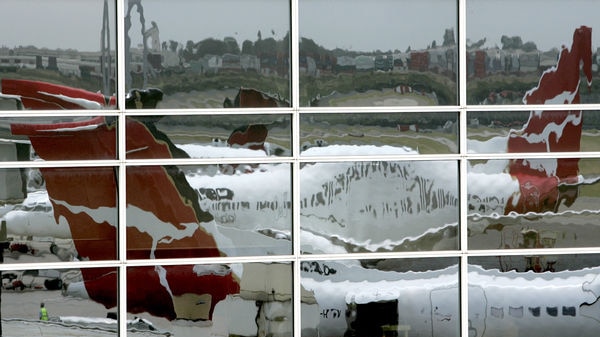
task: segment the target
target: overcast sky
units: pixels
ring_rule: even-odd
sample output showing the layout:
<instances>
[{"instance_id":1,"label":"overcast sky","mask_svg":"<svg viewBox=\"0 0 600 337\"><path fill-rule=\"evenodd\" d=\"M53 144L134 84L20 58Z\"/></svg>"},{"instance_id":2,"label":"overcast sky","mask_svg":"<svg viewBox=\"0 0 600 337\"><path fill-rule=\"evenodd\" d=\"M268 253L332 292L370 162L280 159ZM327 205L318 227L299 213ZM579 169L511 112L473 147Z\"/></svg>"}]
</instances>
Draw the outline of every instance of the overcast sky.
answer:
<instances>
[{"instance_id":1,"label":"overcast sky","mask_svg":"<svg viewBox=\"0 0 600 337\"><path fill-rule=\"evenodd\" d=\"M467 2L467 38L474 42L487 36L486 46L492 47L496 44L501 47L500 39L502 35L513 36L521 36L523 42L534 41L540 50L547 50L564 44L570 47L574 30L582 25L586 25L594 29L592 33L593 39L592 43L594 48L600 47L600 1L594 0L570 0L566 1L556 0L472 0Z\"/></svg>"},{"instance_id":2,"label":"overcast sky","mask_svg":"<svg viewBox=\"0 0 600 337\"><path fill-rule=\"evenodd\" d=\"M434 40L441 45L445 28L453 28L456 34L456 4L454 0L371 0L299 0L299 28L301 37L308 37L327 48L341 48L362 51L405 49L409 46L413 49L425 48ZM240 44L247 39L255 41L259 29L263 38L272 37L280 40L289 29L289 9L287 0L217 0L213 1L177 0L142 0L147 28L153 20L159 25L161 41L175 40L184 43L189 40L198 41L210 37L221 39L226 36L233 36ZM533 40L542 51L570 43L574 29L581 25L600 26L600 1L592 0L563 1L555 0L469 0L467 4L467 38L474 42L486 36L488 47L501 46L500 39L502 35L520 35L524 43ZM39 47L87 50L99 50L103 0L0 0L0 45L11 47L19 45L34 45ZM130 35L134 44L141 43L139 17L134 8ZM600 34L594 34L594 48L600 45L598 41Z\"/></svg>"}]
</instances>

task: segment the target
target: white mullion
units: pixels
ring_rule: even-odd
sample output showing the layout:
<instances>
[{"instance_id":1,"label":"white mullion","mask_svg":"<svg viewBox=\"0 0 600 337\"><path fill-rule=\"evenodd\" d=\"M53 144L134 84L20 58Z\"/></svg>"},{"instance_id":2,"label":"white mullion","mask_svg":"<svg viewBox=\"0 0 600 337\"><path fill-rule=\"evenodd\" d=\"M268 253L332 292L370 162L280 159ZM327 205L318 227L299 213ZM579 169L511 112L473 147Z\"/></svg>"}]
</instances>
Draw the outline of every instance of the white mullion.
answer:
<instances>
[{"instance_id":1,"label":"white mullion","mask_svg":"<svg viewBox=\"0 0 600 337\"><path fill-rule=\"evenodd\" d=\"M116 46L117 54L117 85L116 92L118 103L119 114L117 128L118 137L117 141L119 162L118 167L118 180L117 184L118 198L118 246L119 265L114 267L118 268L118 285L117 292L118 300L119 336L127 336L127 276L126 243L126 151L125 141L126 137L125 127L126 123L125 106L125 76L126 72L124 39L125 35L124 25L125 5L126 0L116 0L116 16L117 38Z\"/></svg>"},{"instance_id":2,"label":"white mullion","mask_svg":"<svg viewBox=\"0 0 600 337\"><path fill-rule=\"evenodd\" d=\"M459 152L462 158L459 162L459 196L460 200L459 227L459 242L461 254L459 264L459 282L460 336L469 336L468 323L468 248L467 215L468 206L467 193L467 169L468 163L466 155L467 153L467 108L467 65L466 42L466 0L458 0L458 43L459 73L458 77L459 99Z\"/></svg>"},{"instance_id":3,"label":"white mullion","mask_svg":"<svg viewBox=\"0 0 600 337\"><path fill-rule=\"evenodd\" d=\"M460 199L459 234L459 241L461 256L460 254L459 269L460 273L459 276L460 316L461 336L468 336L469 327L468 324L468 258L469 254L468 245L468 219L467 215L468 211L468 197L467 180L468 160L464 158L459 162L459 170L460 174L459 178L460 188L459 193ZM466 129L466 125L464 119L461 122L461 129ZM461 111L461 116L466 116L466 111ZM461 135L461 138L466 138L466 135Z\"/></svg>"},{"instance_id":4,"label":"white mullion","mask_svg":"<svg viewBox=\"0 0 600 337\"><path fill-rule=\"evenodd\" d=\"M299 257L301 253L300 248L300 183L299 179L300 163L298 159L300 155L300 121L300 109L299 70L299 0L290 0L290 53L291 79L292 127L292 156L293 160L291 164L292 174L292 239L293 257L292 270L293 292L292 300L293 320L293 336L301 336L301 278Z\"/></svg>"}]
</instances>

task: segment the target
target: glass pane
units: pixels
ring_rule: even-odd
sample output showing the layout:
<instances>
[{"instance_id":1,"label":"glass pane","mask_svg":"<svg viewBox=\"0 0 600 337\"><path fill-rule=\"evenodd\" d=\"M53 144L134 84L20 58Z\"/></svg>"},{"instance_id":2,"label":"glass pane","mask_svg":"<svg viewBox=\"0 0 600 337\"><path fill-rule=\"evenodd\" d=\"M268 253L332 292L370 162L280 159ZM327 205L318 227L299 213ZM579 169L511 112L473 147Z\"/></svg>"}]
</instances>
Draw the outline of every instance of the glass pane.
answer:
<instances>
[{"instance_id":1,"label":"glass pane","mask_svg":"<svg viewBox=\"0 0 600 337\"><path fill-rule=\"evenodd\" d=\"M112 260L117 258L117 192L115 184L116 169L112 167L49 168L1 169L0 174L9 182L2 189L0 218L8 244L4 251L5 260L12 263L33 262L51 262L81 260Z\"/></svg>"},{"instance_id":2,"label":"glass pane","mask_svg":"<svg viewBox=\"0 0 600 337\"><path fill-rule=\"evenodd\" d=\"M116 56L116 30L115 2L103 0L64 0L58 1L8 0L2 2L2 10L0 14L0 29L3 33L0 39L0 67L1 93L22 96L25 107L35 109L89 109L114 108L116 104L115 94Z\"/></svg>"},{"instance_id":3,"label":"glass pane","mask_svg":"<svg viewBox=\"0 0 600 337\"><path fill-rule=\"evenodd\" d=\"M292 269L289 263L244 263L240 264L152 266L128 268L127 277L129 288L127 294L127 304L130 317L137 317L151 322L158 332L178 336L293 336L292 285Z\"/></svg>"},{"instance_id":4,"label":"glass pane","mask_svg":"<svg viewBox=\"0 0 600 337\"><path fill-rule=\"evenodd\" d=\"M346 155L391 155L414 154L418 153L427 154L458 153L458 113L418 113L381 113L333 114L301 114L300 119L300 142L302 155L317 156Z\"/></svg>"},{"instance_id":5,"label":"glass pane","mask_svg":"<svg viewBox=\"0 0 600 337\"><path fill-rule=\"evenodd\" d=\"M290 10L288 1L262 0L249 2L244 0L196 1L174 0L167 7L162 0L127 1L125 16L126 89L155 87L162 90L165 95L160 108L194 108L253 107L258 106L273 107L290 105Z\"/></svg>"},{"instance_id":6,"label":"glass pane","mask_svg":"<svg viewBox=\"0 0 600 337\"><path fill-rule=\"evenodd\" d=\"M40 335L40 331L49 336L67 336L84 337L117 336L118 327L117 300L117 273L115 268L89 268L85 269L39 269L8 271L2 271L2 331L5 336L33 336Z\"/></svg>"},{"instance_id":7,"label":"glass pane","mask_svg":"<svg viewBox=\"0 0 600 337\"><path fill-rule=\"evenodd\" d=\"M302 336L310 337L365 336L459 336L460 319L459 308L459 283L458 260L454 258L437 258L433 259L396 259L325 261L301 261L301 321Z\"/></svg>"},{"instance_id":8,"label":"glass pane","mask_svg":"<svg viewBox=\"0 0 600 337\"><path fill-rule=\"evenodd\" d=\"M467 129L467 143L468 151L472 153L541 152L560 152L599 151L598 132L600 125L600 115L598 111L530 111L510 112L506 111L490 112L469 112L469 125Z\"/></svg>"},{"instance_id":9,"label":"glass pane","mask_svg":"<svg viewBox=\"0 0 600 337\"><path fill-rule=\"evenodd\" d=\"M54 116L52 117L26 117L0 118L0 160L5 161L54 160L90 160L117 159L116 129L117 121L115 117L94 116L90 117Z\"/></svg>"},{"instance_id":10,"label":"glass pane","mask_svg":"<svg viewBox=\"0 0 600 337\"><path fill-rule=\"evenodd\" d=\"M478 249L518 248L589 247L596 246L600 237L597 233L597 217L599 196L598 183L600 175L598 159L558 158L560 159L530 159L471 161L467 179L469 206L468 226L469 230L469 248Z\"/></svg>"},{"instance_id":11,"label":"glass pane","mask_svg":"<svg viewBox=\"0 0 600 337\"><path fill-rule=\"evenodd\" d=\"M597 20L594 13L600 10L600 3L585 0L569 1L546 0L518 1L468 0L466 4L467 65L468 78L467 93L468 104L547 104L598 103L598 86L592 80L592 73L598 71L598 61L593 53L599 46L598 37L592 37L591 30ZM537 20L530 20L533 12ZM511 17L509 25L504 19Z\"/></svg>"},{"instance_id":12,"label":"glass pane","mask_svg":"<svg viewBox=\"0 0 600 337\"><path fill-rule=\"evenodd\" d=\"M457 41L457 2L450 0L406 1L380 0L376 1L338 0L333 1L313 0L299 1L300 105L305 106L378 106L444 105L457 104L457 87L456 82L458 58Z\"/></svg>"},{"instance_id":13,"label":"glass pane","mask_svg":"<svg viewBox=\"0 0 600 337\"><path fill-rule=\"evenodd\" d=\"M452 161L408 161L404 162L368 162L306 163L300 171L301 240L303 253L347 253L458 249L458 164Z\"/></svg>"},{"instance_id":14,"label":"glass pane","mask_svg":"<svg viewBox=\"0 0 600 337\"><path fill-rule=\"evenodd\" d=\"M127 168L127 184L128 258L176 258L291 254L291 169L289 164L243 164L237 165L224 164L200 166L143 166Z\"/></svg>"},{"instance_id":15,"label":"glass pane","mask_svg":"<svg viewBox=\"0 0 600 337\"><path fill-rule=\"evenodd\" d=\"M546 336L550 337L567 336L595 336L600 325L597 319L598 294L597 290L599 279L598 256L588 255L561 255L552 256L469 257L468 275L469 285L468 293L469 333L474 336Z\"/></svg>"},{"instance_id":16,"label":"glass pane","mask_svg":"<svg viewBox=\"0 0 600 337\"><path fill-rule=\"evenodd\" d=\"M195 158L240 157L291 156L291 121L289 115L237 115L213 116L199 115L191 116L169 115L165 116L132 117L127 120L127 156L131 159L160 158Z\"/></svg>"}]
</instances>

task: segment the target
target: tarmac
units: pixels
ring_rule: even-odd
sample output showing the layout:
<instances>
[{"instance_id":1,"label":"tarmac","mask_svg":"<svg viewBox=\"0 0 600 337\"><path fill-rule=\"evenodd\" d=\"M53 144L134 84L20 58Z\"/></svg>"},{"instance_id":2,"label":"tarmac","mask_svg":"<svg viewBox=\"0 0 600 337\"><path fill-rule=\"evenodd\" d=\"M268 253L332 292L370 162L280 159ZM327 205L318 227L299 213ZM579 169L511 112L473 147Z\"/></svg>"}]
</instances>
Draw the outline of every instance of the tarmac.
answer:
<instances>
[{"instance_id":1,"label":"tarmac","mask_svg":"<svg viewBox=\"0 0 600 337\"><path fill-rule=\"evenodd\" d=\"M2 317L1 321L2 337L35 337L39 336L84 337L118 336L117 325L81 324L70 322L60 322L60 317L80 317L84 319L103 319L107 317L107 313L115 310L110 310L99 304L89 300L63 296L60 291L35 290L11 291L3 290L1 294L1 311ZM185 333L176 333L158 328L156 331L127 330L127 337L172 336L185 336ZM50 317L50 321L39 321L39 306L43 301Z\"/></svg>"}]
</instances>

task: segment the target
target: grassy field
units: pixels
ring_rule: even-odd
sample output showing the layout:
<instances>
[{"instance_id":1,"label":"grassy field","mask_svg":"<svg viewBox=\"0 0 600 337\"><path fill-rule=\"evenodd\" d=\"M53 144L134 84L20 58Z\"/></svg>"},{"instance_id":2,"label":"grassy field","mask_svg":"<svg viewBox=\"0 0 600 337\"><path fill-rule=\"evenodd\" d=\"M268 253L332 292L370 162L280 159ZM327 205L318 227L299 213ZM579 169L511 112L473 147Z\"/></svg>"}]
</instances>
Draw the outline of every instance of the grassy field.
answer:
<instances>
[{"instance_id":1,"label":"grassy field","mask_svg":"<svg viewBox=\"0 0 600 337\"><path fill-rule=\"evenodd\" d=\"M335 92L343 95L347 94L364 93L370 90L379 90L390 89L400 85L404 85L409 86L418 91L430 93L435 92L437 96L440 105L452 105L457 103L457 86L456 81L449 77L444 75L428 72L415 72L411 71L399 72L394 71L392 72L367 72L345 73L334 74L328 73L321 74L318 78L301 74L300 79L300 105L307 106L309 101L315 97L320 96L327 96Z\"/></svg>"},{"instance_id":2,"label":"grassy field","mask_svg":"<svg viewBox=\"0 0 600 337\"><path fill-rule=\"evenodd\" d=\"M335 125L325 129L322 125L309 125L303 124L301 127L301 134L300 143L302 144L307 142L313 144L318 140L324 140L330 145L336 144L355 145L372 145L381 146L386 145L400 147L404 146L413 149L418 149L420 154L442 154L457 153L458 142L456 134L434 131L426 133L412 131L400 132L394 127L371 126L357 125L352 126L348 125Z\"/></svg>"}]
</instances>

